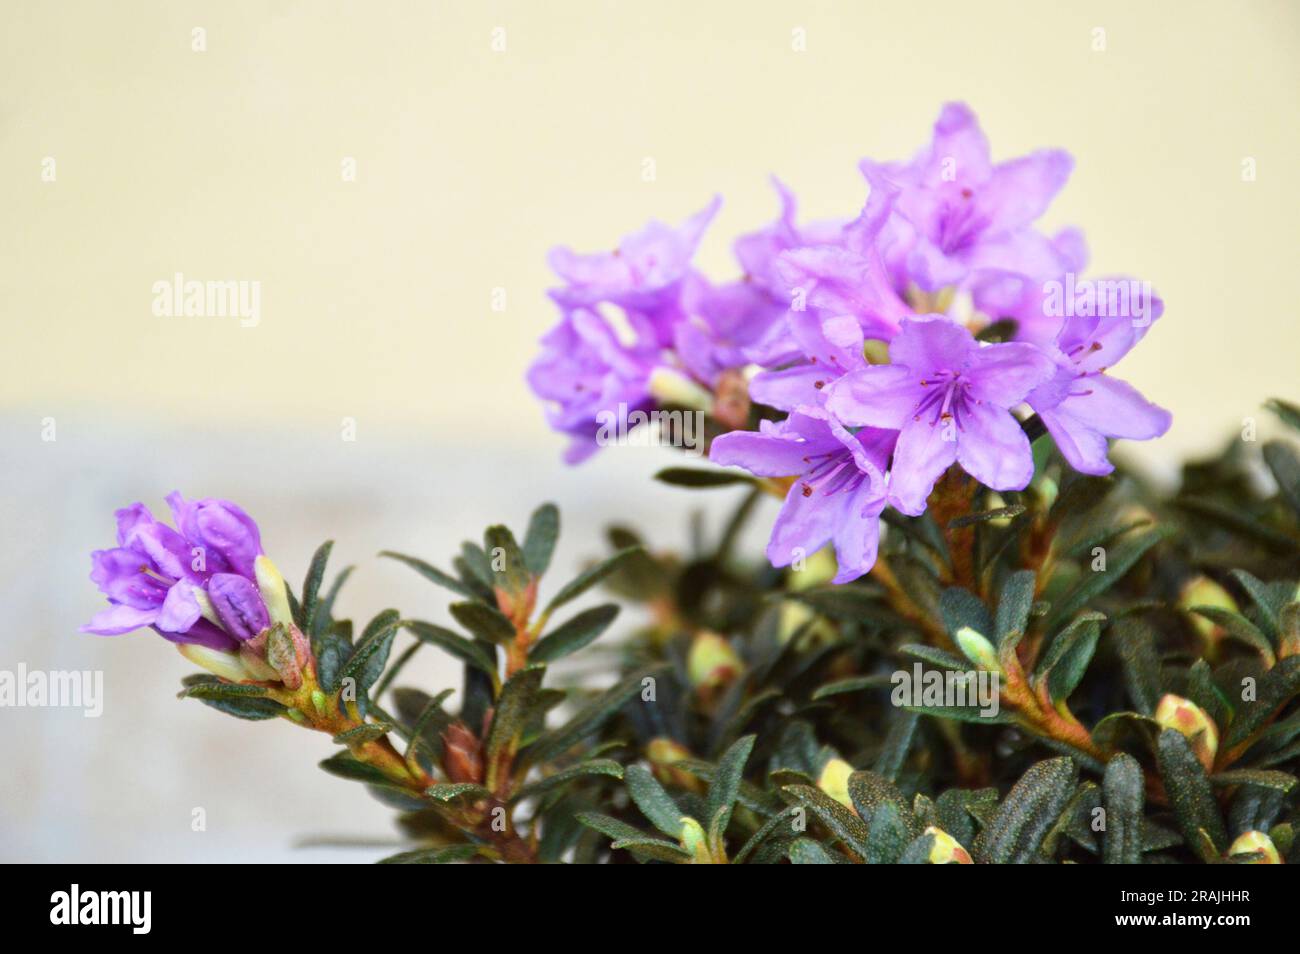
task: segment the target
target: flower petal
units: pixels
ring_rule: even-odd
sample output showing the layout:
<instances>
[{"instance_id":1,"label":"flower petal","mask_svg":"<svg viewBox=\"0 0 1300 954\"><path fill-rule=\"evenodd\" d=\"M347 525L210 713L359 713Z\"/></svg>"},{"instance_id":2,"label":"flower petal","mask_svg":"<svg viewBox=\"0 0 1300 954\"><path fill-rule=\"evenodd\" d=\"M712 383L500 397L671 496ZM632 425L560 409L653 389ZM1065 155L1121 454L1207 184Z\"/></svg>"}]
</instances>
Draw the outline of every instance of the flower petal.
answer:
<instances>
[{"instance_id":1,"label":"flower petal","mask_svg":"<svg viewBox=\"0 0 1300 954\"><path fill-rule=\"evenodd\" d=\"M1058 408L1038 413L1061 453L1075 470L1089 475L1103 476L1112 472L1114 468L1108 459L1108 442L1105 436L1099 433Z\"/></svg>"},{"instance_id":2,"label":"flower petal","mask_svg":"<svg viewBox=\"0 0 1300 954\"><path fill-rule=\"evenodd\" d=\"M256 586L245 577L233 574L215 574L209 583L208 594L223 628L232 636L241 641L255 637L270 625L269 614Z\"/></svg>"},{"instance_id":3,"label":"flower petal","mask_svg":"<svg viewBox=\"0 0 1300 954\"><path fill-rule=\"evenodd\" d=\"M827 388L826 408L843 423L851 426L868 425L896 430L911 419L924 393L916 374L908 368L897 365L867 366L844 376Z\"/></svg>"},{"instance_id":4,"label":"flower petal","mask_svg":"<svg viewBox=\"0 0 1300 954\"><path fill-rule=\"evenodd\" d=\"M151 625L158 615L158 609L141 609L124 605L114 604L100 611L86 624L80 627L80 631L100 635L117 635Z\"/></svg>"},{"instance_id":5,"label":"flower petal","mask_svg":"<svg viewBox=\"0 0 1300 954\"><path fill-rule=\"evenodd\" d=\"M985 402L999 408L1008 409L1021 403L1034 388L1053 378L1057 371L1056 361L1039 348L1025 342L1011 342L984 346L975 355L966 374L971 396L980 402Z\"/></svg>"},{"instance_id":6,"label":"flower petal","mask_svg":"<svg viewBox=\"0 0 1300 954\"><path fill-rule=\"evenodd\" d=\"M937 480L956 458L958 446L954 430L922 421L909 421L901 430L894 454L889 487L889 503L905 514L917 517L925 511L926 501Z\"/></svg>"},{"instance_id":7,"label":"flower petal","mask_svg":"<svg viewBox=\"0 0 1300 954\"><path fill-rule=\"evenodd\" d=\"M1010 411L991 405L968 402L962 409L956 459L966 471L987 487L996 490L1019 490L1027 486L1033 475L1033 462L1029 440Z\"/></svg>"},{"instance_id":8,"label":"flower petal","mask_svg":"<svg viewBox=\"0 0 1300 954\"><path fill-rule=\"evenodd\" d=\"M906 319L899 333L889 345L890 362L911 369L917 378L923 378L937 371L960 371L968 365L978 348L971 333L964 327L943 316L929 315Z\"/></svg>"},{"instance_id":9,"label":"flower petal","mask_svg":"<svg viewBox=\"0 0 1300 954\"><path fill-rule=\"evenodd\" d=\"M1140 440L1146 440L1161 436L1168 430L1172 420L1170 413L1145 399L1131 384L1105 375L1092 375L1078 379L1075 389L1085 388L1088 393L1072 395L1061 402L1060 410L1100 433L1112 437Z\"/></svg>"}]
</instances>

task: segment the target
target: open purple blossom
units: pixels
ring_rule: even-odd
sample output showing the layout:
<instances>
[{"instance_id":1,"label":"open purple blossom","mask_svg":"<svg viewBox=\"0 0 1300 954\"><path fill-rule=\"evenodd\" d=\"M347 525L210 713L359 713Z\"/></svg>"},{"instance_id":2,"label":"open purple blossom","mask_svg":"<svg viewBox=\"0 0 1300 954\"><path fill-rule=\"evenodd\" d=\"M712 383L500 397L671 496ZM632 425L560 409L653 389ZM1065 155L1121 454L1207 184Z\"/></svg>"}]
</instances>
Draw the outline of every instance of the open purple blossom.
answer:
<instances>
[{"instance_id":1,"label":"open purple blossom","mask_svg":"<svg viewBox=\"0 0 1300 954\"><path fill-rule=\"evenodd\" d=\"M674 325L682 316L680 299L683 283L691 272L691 261L705 230L720 208L721 198L717 198L677 228L654 220L639 231L623 238L615 251L586 254L577 253L565 247L556 247L549 255L550 266L567 284L551 291L551 297L565 309L611 305L622 309L629 323L644 340L666 347L672 343Z\"/></svg>"},{"instance_id":2,"label":"open purple blossom","mask_svg":"<svg viewBox=\"0 0 1300 954\"><path fill-rule=\"evenodd\" d=\"M888 229L886 257L897 288L903 290L914 284L927 293L963 283L972 273L984 269L997 269L1041 277L1051 276L1058 266L1048 239L1031 227L1067 180L1074 160L1062 150L1043 150L995 165L991 160L989 146L972 111L963 103L946 103L935 125L931 144L907 163L878 163L865 159L860 166L874 188L888 186L898 191Z\"/></svg>"},{"instance_id":3,"label":"open purple blossom","mask_svg":"<svg viewBox=\"0 0 1300 954\"><path fill-rule=\"evenodd\" d=\"M258 527L243 510L231 502L209 498L189 502L176 492L167 497L177 529L158 521L141 502L117 511L117 547L92 552L92 578L111 604L80 629L85 632L113 636L149 626L172 642L231 653L269 628L274 616L284 617L287 605L282 579L263 552Z\"/></svg>"},{"instance_id":4,"label":"open purple blossom","mask_svg":"<svg viewBox=\"0 0 1300 954\"><path fill-rule=\"evenodd\" d=\"M1058 366L1055 375L1028 394L1027 402L1038 414L1067 461L1080 472L1096 475L1109 474L1114 469L1108 458L1108 438L1151 439L1165 434L1172 420L1170 413L1146 400L1134 387L1104 373L1127 353L1145 333L1149 325L1138 323L1126 315L1077 317L1068 319L1053 351Z\"/></svg>"},{"instance_id":5,"label":"open purple blossom","mask_svg":"<svg viewBox=\"0 0 1300 954\"><path fill-rule=\"evenodd\" d=\"M542 340L544 350L528 370L528 381L535 394L547 403L547 417L552 428L572 438L564 460L576 464L596 452L599 415L650 409L655 403L649 391L650 376L660 357L660 348L647 344L624 345L609 322L595 310L580 308L569 312Z\"/></svg>"},{"instance_id":6,"label":"open purple blossom","mask_svg":"<svg viewBox=\"0 0 1300 954\"><path fill-rule=\"evenodd\" d=\"M1022 490L1034 475L1029 441L1010 409L1022 403L1030 392L1055 374L1055 362L1036 347L1022 343L980 345L966 328L940 315L909 318L889 347L891 364L859 368L831 385L826 407L844 424L899 430L889 485L889 503L908 515L920 515L938 477L955 461L984 485L996 490Z\"/></svg>"},{"instance_id":7,"label":"open purple blossom","mask_svg":"<svg viewBox=\"0 0 1300 954\"><path fill-rule=\"evenodd\" d=\"M739 466L760 477L795 477L773 528L766 554L773 566L786 566L810 556L828 542L833 542L839 567L834 583L845 583L867 573L875 563L879 538L879 516L886 504L884 473L896 434L868 427L852 433L832 419L797 412L781 423L763 422L760 432L734 431L716 438L712 445L710 457L717 464Z\"/></svg>"}]
</instances>

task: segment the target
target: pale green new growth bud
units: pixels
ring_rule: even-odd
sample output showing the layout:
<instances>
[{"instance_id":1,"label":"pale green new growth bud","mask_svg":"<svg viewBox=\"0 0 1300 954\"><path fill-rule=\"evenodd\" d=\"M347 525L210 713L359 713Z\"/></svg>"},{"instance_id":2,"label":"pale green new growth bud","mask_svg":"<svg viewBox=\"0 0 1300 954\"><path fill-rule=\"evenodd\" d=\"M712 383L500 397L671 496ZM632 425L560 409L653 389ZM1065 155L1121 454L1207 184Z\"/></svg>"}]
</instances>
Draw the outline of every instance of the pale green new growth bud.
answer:
<instances>
[{"instance_id":1,"label":"pale green new growth bud","mask_svg":"<svg viewBox=\"0 0 1300 954\"><path fill-rule=\"evenodd\" d=\"M968 660L981 669L989 671L1000 672L1000 667L996 650L992 644L982 635L970 627L962 627L956 634L955 638L959 647Z\"/></svg>"},{"instance_id":2,"label":"pale green new growth bud","mask_svg":"<svg viewBox=\"0 0 1300 954\"><path fill-rule=\"evenodd\" d=\"M175 644L182 656L205 670L231 682L241 682L252 678L239 655L222 651L191 643Z\"/></svg>"},{"instance_id":3,"label":"pale green new growth bud","mask_svg":"<svg viewBox=\"0 0 1300 954\"><path fill-rule=\"evenodd\" d=\"M1246 862L1252 864L1279 864L1283 863L1279 853L1270 837L1262 831L1252 830L1244 833L1236 838L1229 848L1228 853L1229 857L1258 853L1262 853L1264 857Z\"/></svg>"},{"instance_id":4,"label":"pale green new growth bud","mask_svg":"<svg viewBox=\"0 0 1300 954\"><path fill-rule=\"evenodd\" d=\"M855 769L843 759L833 758L826 763L817 781L818 788L826 794L850 809L854 809L847 787L849 777Z\"/></svg>"},{"instance_id":5,"label":"pale green new growth bud","mask_svg":"<svg viewBox=\"0 0 1300 954\"><path fill-rule=\"evenodd\" d=\"M933 836L934 840L927 860L932 864L973 864L971 857L961 844L940 828L934 826L930 826L925 829L924 834Z\"/></svg>"},{"instance_id":6,"label":"pale green new growth bud","mask_svg":"<svg viewBox=\"0 0 1300 954\"><path fill-rule=\"evenodd\" d=\"M272 623L282 623L287 627L293 623L285 581L275 565L264 553L256 558L254 566L259 592L266 607Z\"/></svg>"},{"instance_id":7,"label":"pale green new growth bud","mask_svg":"<svg viewBox=\"0 0 1300 954\"><path fill-rule=\"evenodd\" d=\"M1207 771L1211 770L1217 752L1219 737L1216 725L1206 712L1190 700L1171 694L1166 694L1159 702L1154 715L1155 721L1164 728L1177 730L1191 741L1191 748Z\"/></svg>"},{"instance_id":8,"label":"pale green new growth bud","mask_svg":"<svg viewBox=\"0 0 1300 954\"><path fill-rule=\"evenodd\" d=\"M714 399L712 393L679 373L666 368L661 367L655 369L651 375L648 385L649 391L661 404L701 411L708 413L712 410Z\"/></svg>"},{"instance_id":9,"label":"pale green new growth bud","mask_svg":"<svg viewBox=\"0 0 1300 954\"><path fill-rule=\"evenodd\" d=\"M690 816L683 816L680 820L682 827L680 837L680 843L683 849L691 853L694 858L694 863L712 863L713 859L708 849L707 835L700 823Z\"/></svg>"}]
</instances>

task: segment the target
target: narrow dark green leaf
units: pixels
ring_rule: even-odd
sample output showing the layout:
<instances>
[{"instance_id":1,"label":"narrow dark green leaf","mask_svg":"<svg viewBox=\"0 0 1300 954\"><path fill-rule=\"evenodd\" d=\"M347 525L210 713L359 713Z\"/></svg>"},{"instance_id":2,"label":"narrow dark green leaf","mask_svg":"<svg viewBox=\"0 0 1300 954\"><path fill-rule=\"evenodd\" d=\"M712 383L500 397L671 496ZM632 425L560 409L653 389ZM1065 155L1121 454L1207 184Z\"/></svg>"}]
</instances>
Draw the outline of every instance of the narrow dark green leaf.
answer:
<instances>
[{"instance_id":1,"label":"narrow dark green leaf","mask_svg":"<svg viewBox=\"0 0 1300 954\"><path fill-rule=\"evenodd\" d=\"M630 765L625 771L625 783L629 794L643 815L663 833L673 838L680 838L682 831L682 819L685 814L650 771L639 765Z\"/></svg>"},{"instance_id":2,"label":"narrow dark green leaf","mask_svg":"<svg viewBox=\"0 0 1300 954\"><path fill-rule=\"evenodd\" d=\"M514 802L539 796L572 782L582 779L602 776L620 779L624 777L624 767L610 759L601 759L597 758L575 764L553 773L525 786L512 796L510 801Z\"/></svg>"},{"instance_id":3,"label":"narrow dark green leaf","mask_svg":"<svg viewBox=\"0 0 1300 954\"><path fill-rule=\"evenodd\" d=\"M1213 606L1193 606L1191 611L1219 625L1226 635L1249 646L1260 654L1266 667L1271 668L1276 661L1273 647L1268 637L1244 616L1225 608Z\"/></svg>"},{"instance_id":4,"label":"narrow dark green leaf","mask_svg":"<svg viewBox=\"0 0 1300 954\"><path fill-rule=\"evenodd\" d=\"M466 861L478 854L479 848L474 845L453 845L439 847L418 849L400 853L381 859L377 864L442 864Z\"/></svg>"},{"instance_id":5,"label":"narrow dark green leaf","mask_svg":"<svg viewBox=\"0 0 1300 954\"><path fill-rule=\"evenodd\" d=\"M486 787L472 783L440 783L429 787L425 791L426 795L440 802L447 803L462 798L469 798L477 800L491 797L491 793Z\"/></svg>"},{"instance_id":6,"label":"narrow dark green leaf","mask_svg":"<svg viewBox=\"0 0 1300 954\"><path fill-rule=\"evenodd\" d=\"M529 584L531 577L525 563L524 555L511 531L503 525L494 525L485 531L485 549L489 556L491 566L493 570L495 587L510 593L521 593Z\"/></svg>"},{"instance_id":7,"label":"narrow dark green leaf","mask_svg":"<svg viewBox=\"0 0 1300 954\"><path fill-rule=\"evenodd\" d=\"M1103 840L1104 861L1108 864L1141 864L1142 842L1141 834L1144 800L1144 776L1136 758L1121 752L1108 762L1103 779L1103 806L1105 810L1105 825Z\"/></svg>"},{"instance_id":8,"label":"narrow dark green leaf","mask_svg":"<svg viewBox=\"0 0 1300 954\"><path fill-rule=\"evenodd\" d=\"M1297 514L1300 514L1300 459L1293 447L1283 442L1274 440L1265 443L1263 447L1263 456L1277 482L1280 494Z\"/></svg>"},{"instance_id":9,"label":"narrow dark green leaf","mask_svg":"<svg viewBox=\"0 0 1300 954\"><path fill-rule=\"evenodd\" d=\"M1067 805L1074 790L1078 769L1071 758L1061 757L1039 762L1029 768L1008 794L988 826L976 840L976 854L981 861L989 863L1028 863L1037 859L1042 842Z\"/></svg>"},{"instance_id":10,"label":"narrow dark green leaf","mask_svg":"<svg viewBox=\"0 0 1300 954\"><path fill-rule=\"evenodd\" d=\"M674 467L661 470L653 476L655 480L671 485L690 488L710 488L743 484L755 484L754 478L746 474L729 471L693 468Z\"/></svg>"},{"instance_id":11,"label":"narrow dark green leaf","mask_svg":"<svg viewBox=\"0 0 1300 954\"><path fill-rule=\"evenodd\" d=\"M251 721L260 721L287 715L289 710L273 700L265 698L266 690L260 687L221 682L215 676L199 674L183 679L184 689L178 694L178 698L194 698L215 709L228 715Z\"/></svg>"},{"instance_id":12,"label":"narrow dark green leaf","mask_svg":"<svg viewBox=\"0 0 1300 954\"><path fill-rule=\"evenodd\" d=\"M319 611L319 592L325 569L333 544L332 540L325 542L315 551L304 581L302 597L299 607L299 616L296 621L301 631L307 634L315 634L319 632L317 619Z\"/></svg>"},{"instance_id":13,"label":"narrow dark green leaf","mask_svg":"<svg viewBox=\"0 0 1300 954\"><path fill-rule=\"evenodd\" d=\"M355 681L358 701L362 698L365 691L377 680L385 665L396 633L401 624L400 615L396 609L389 609L380 613L368 624L351 655L340 671L340 680L351 678Z\"/></svg>"},{"instance_id":14,"label":"narrow dark green leaf","mask_svg":"<svg viewBox=\"0 0 1300 954\"><path fill-rule=\"evenodd\" d=\"M995 624L996 642L998 646L1013 632L1024 634L1027 630L1030 613L1034 603L1036 576L1033 570L1021 570L1010 574L1005 581L999 599Z\"/></svg>"},{"instance_id":15,"label":"narrow dark green leaf","mask_svg":"<svg viewBox=\"0 0 1300 954\"><path fill-rule=\"evenodd\" d=\"M450 605L449 610L456 621L472 634L482 640L498 644L508 643L516 637L516 629L509 619L497 609L478 602L461 602Z\"/></svg>"},{"instance_id":16,"label":"narrow dark green leaf","mask_svg":"<svg viewBox=\"0 0 1300 954\"><path fill-rule=\"evenodd\" d=\"M1157 745L1157 757L1159 768L1171 806L1187 844L1207 863L1216 861L1227 845L1227 834L1204 769L1192 751L1187 739L1175 729L1166 729L1160 734ZM1208 835L1208 844L1200 835L1200 831Z\"/></svg>"},{"instance_id":17,"label":"narrow dark green leaf","mask_svg":"<svg viewBox=\"0 0 1300 954\"><path fill-rule=\"evenodd\" d=\"M553 503L545 503L536 509L531 516L523 544L524 563L528 571L535 576L542 576L549 567L553 552L557 542L560 529L559 511Z\"/></svg>"},{"instance_id":18,"label":"narrow dark green leaf","mask_svg":"<svg viewBox=\"0 0 1300 954\"><path fill-rule=\"evenodd\" d=\"M1281 399L1272 398L1265 402L1264 406L1275 414L1286 424L1296 430L1300 430L1300 407Z\"/></svg>"},{"instance_id":19,"label":"narrow dark green leaf","mask_svg":"<svg viewBox=\"0 0 1300 954\"><path fill-rule=\"evenodd\" d=\"M1095 652L1105 617L1099 613L1086 613L1074 620L1069 626L1054 637L1036 671L1037 680L1046 679L1050 695L1054 702L1063 701L1072 693L1084 676Z\"/></svg>"},{"instance_id":20,"label":"narrow dark green leaf","mask_svg":"<svg viewBox=\"0 0 1300 954\"><path fill-rule=\"evenodd\" d=\"M604 561L588 569L565 585L551 600L544 612L549 613L576 598L599 583L618 568L625 561L635 554L643 552L640 547L629 547L619 551Z\"/></svg>"},{"instance_id":21,"label":"narrow dark green leaf","mask_svg":"<svg viewBox=\"0 0 1300 954\"><path fill-rule=\"evenodd\" d=\"M1046 622L1046 627L1049 631L1055 629L1125 576L1141 557L1173 532L1168 528L1163 527L1135 533L1108 550L1106 570L1094 571L1088 568L1066 594L1055 603Z\"/></svg>"},{"instance_id":22,"label":"narrow dark green leaf","mask_svg":"<svg viewBox=\"0 0 1300 954\"><path fill-rule=\"evenodd\" d=\"M482 671L495 679L497 675L495 663L477 643L441 626L423 621L412 620L404 622L405 628L420 641L440 648L459 660Z\"/></svg>"},{"instance_id":23,"label":"narrow dark green leaf","mask_svg":"<svg viewBox=\"0 0 1300 954\"><path fill-rule=\"evenodd\" d=\"M432 582L459 595L471 600L476 600L480 597L474 590L464 584L459 580L434 566L418 558L393 551L382 551L377 555L398 561L408 566Z\"/></svg>"},{"instance_id":24,"label":"narrow dark green leaf","mask_svg":"<svg viewBox=\"0 0 1300 954\"><path fill-rule=\"evenodd\" d=\"M529 652L530 660L545 663L550 663L585 647L599 637L618 615L619 607L614 604L605 604L582 612L562 624L537 642Z\"/></svg>"},{"instance_id":25,"label":"narrow dark green leaf","mask_svg":"<svg viewBox=\"0 0 1300 954\"><path fill-rule=\"evenodd\" d=\"M1282 792L1289 792L1297 783L1296 777L1290 773L1272 770L1243 769L1220 772L1210 777L1210 783L1214 786L1222 787L1233 786L1251 786L1271 789Z\"/></svg>"},{"instance_id":26,"label":"narrow dark green leaf","mask_svg":"<svg viewBox=\"0 0 1300 954\"><path fill-rule=\"evenodd\" d=\"M835 864L833 860L823 847L817 842L808 838L800 838L791 842L787 850L787 855L792 864Z\"/></svg>"},{"instance_id":27,"label":"narrow dark green leaf","mask_svg":"<svg viewBox=\"0 0 1300 954\"><path fill-rule=\"evenodd\" d=\"M1223 747L1231 749L1245 741L1272 718L1278 711L1300 692L1300 656L1289 656L1279 662L1260 678L1257 688L1256 698L1252 701L1243 700L1237 703L1235 716L1223 739Z\"/></svg>"},{"instance_id":28,"label":"narrow dark green leaf","mask_svg":"<svg viewBox=\"0 0 1300 954\"><path fill-rule=\"evenodd\" d=\"M737 797L745 765L752 751L757 736L747 735L740 738L727 749L719 760L716 774L711 783L708 795L707 812L710 828L725 832Z\"/></svg>"},{"instance_id":29,"label":"narrow dark green leaf","mask_svg":"<svg viewBox=\"0 0 1300 954\"><path fill-rule=\"evenodd\" d=\"M333 739L335 744L351 746L363 744L384 737L394 728L391 724L383 722L374 722L360 725L335 735Z\"/></svg>"},{"instance_id":30,"label":"narrow dark green leaf","mask_svg":"<svg viewBox=\"0 0 1300 954\"><path fill-rule=\"evenodd\" d=\"M865 823L855 814L819 789L812 786L795 784L783 786L782 790L798 804L814 814L822 823L844 846L857 861L865 863L869 854L870 831Z\"/></svg>"},{"instance_id":31,"label":"narrow dark green leaf","mask_svg":"<svg viewBox=\"0 0 1300 954\"><path fill-rule=\"evenodd\" d=\"M495 791L498 772L513 758L521 743L524 732L536 714L538 694L545 671L545 666L528 665L512 675L503 687L496 705L486 747L487 786Z\"/></svg>"}]
</instances>

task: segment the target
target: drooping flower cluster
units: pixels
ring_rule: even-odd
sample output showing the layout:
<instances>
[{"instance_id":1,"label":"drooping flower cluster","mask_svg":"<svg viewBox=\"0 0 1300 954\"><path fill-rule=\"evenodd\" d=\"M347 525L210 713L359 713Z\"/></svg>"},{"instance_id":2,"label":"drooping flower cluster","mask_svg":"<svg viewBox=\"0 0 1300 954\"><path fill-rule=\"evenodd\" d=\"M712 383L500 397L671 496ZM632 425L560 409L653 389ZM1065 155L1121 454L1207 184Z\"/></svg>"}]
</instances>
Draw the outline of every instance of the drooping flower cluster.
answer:
<instances>
[{"instance_id":1,"label":"drooping flower cluster","mask_svg":"<svg viewBox=\"0 0 1300 954\"><path fill-rule=\"evenodd\" d=\"M879 514L887 504L910 516L922 514L937 480L953 463L994 491L1021 490L1032 480L1034 464L1022 420L1035 413L1070 464L1085 474L1109 473L1108 438L1151 439L1168 430L1170 415L1106 372L1142 338L1164 308L1147 283L1125 278L1085 279L1086 247L1077 229L1046 236L1034 224L1064 185L1074 161L1062 150L1046 150L996 164L971 109L955 102L942 109L930 144L908 162L860 163L870 191L860 215L845 223L797 224L794 197L780 184L781 216L774 224L735 242L742 279L715 285L692 268L691 259L718 206L717 200L677 229L656 222L623 241L616 252L585 255L557 249L550 262L566 285L551 292L563 315L529 374L532 389L547 402L551 425L573 439L566 459L576 463L595 451L600 415L652 408L682 395L682 381L717 402L738 374L763 419L757 430L734 429L711 442L711 460L791 482L767 554L780 567L833 542L842 583L862 575L875 563ZM763 407L785 416L773 421Z\"/></svg>"},{"instance_id":2,"label":"drooping flower cluster","mask_svg":"<svg viewBox=\"0 0 1300 954\"><path fill-rule=\"evenodd\" d=\"M284 580L262 548L259 528L249 515L233 503L216 499L186 500L176 491L167 497L176 528L157 520L142 502L117 510L117 547L93 552L91 578L111 604L80 629L99 635L118 635L148 626L179 647L190 660L232 681L252 680L295 682L309 649L293 624ZM278 623L295 651L268 664L266 645L269 632Z\"/></svg>"}]
</instances>

